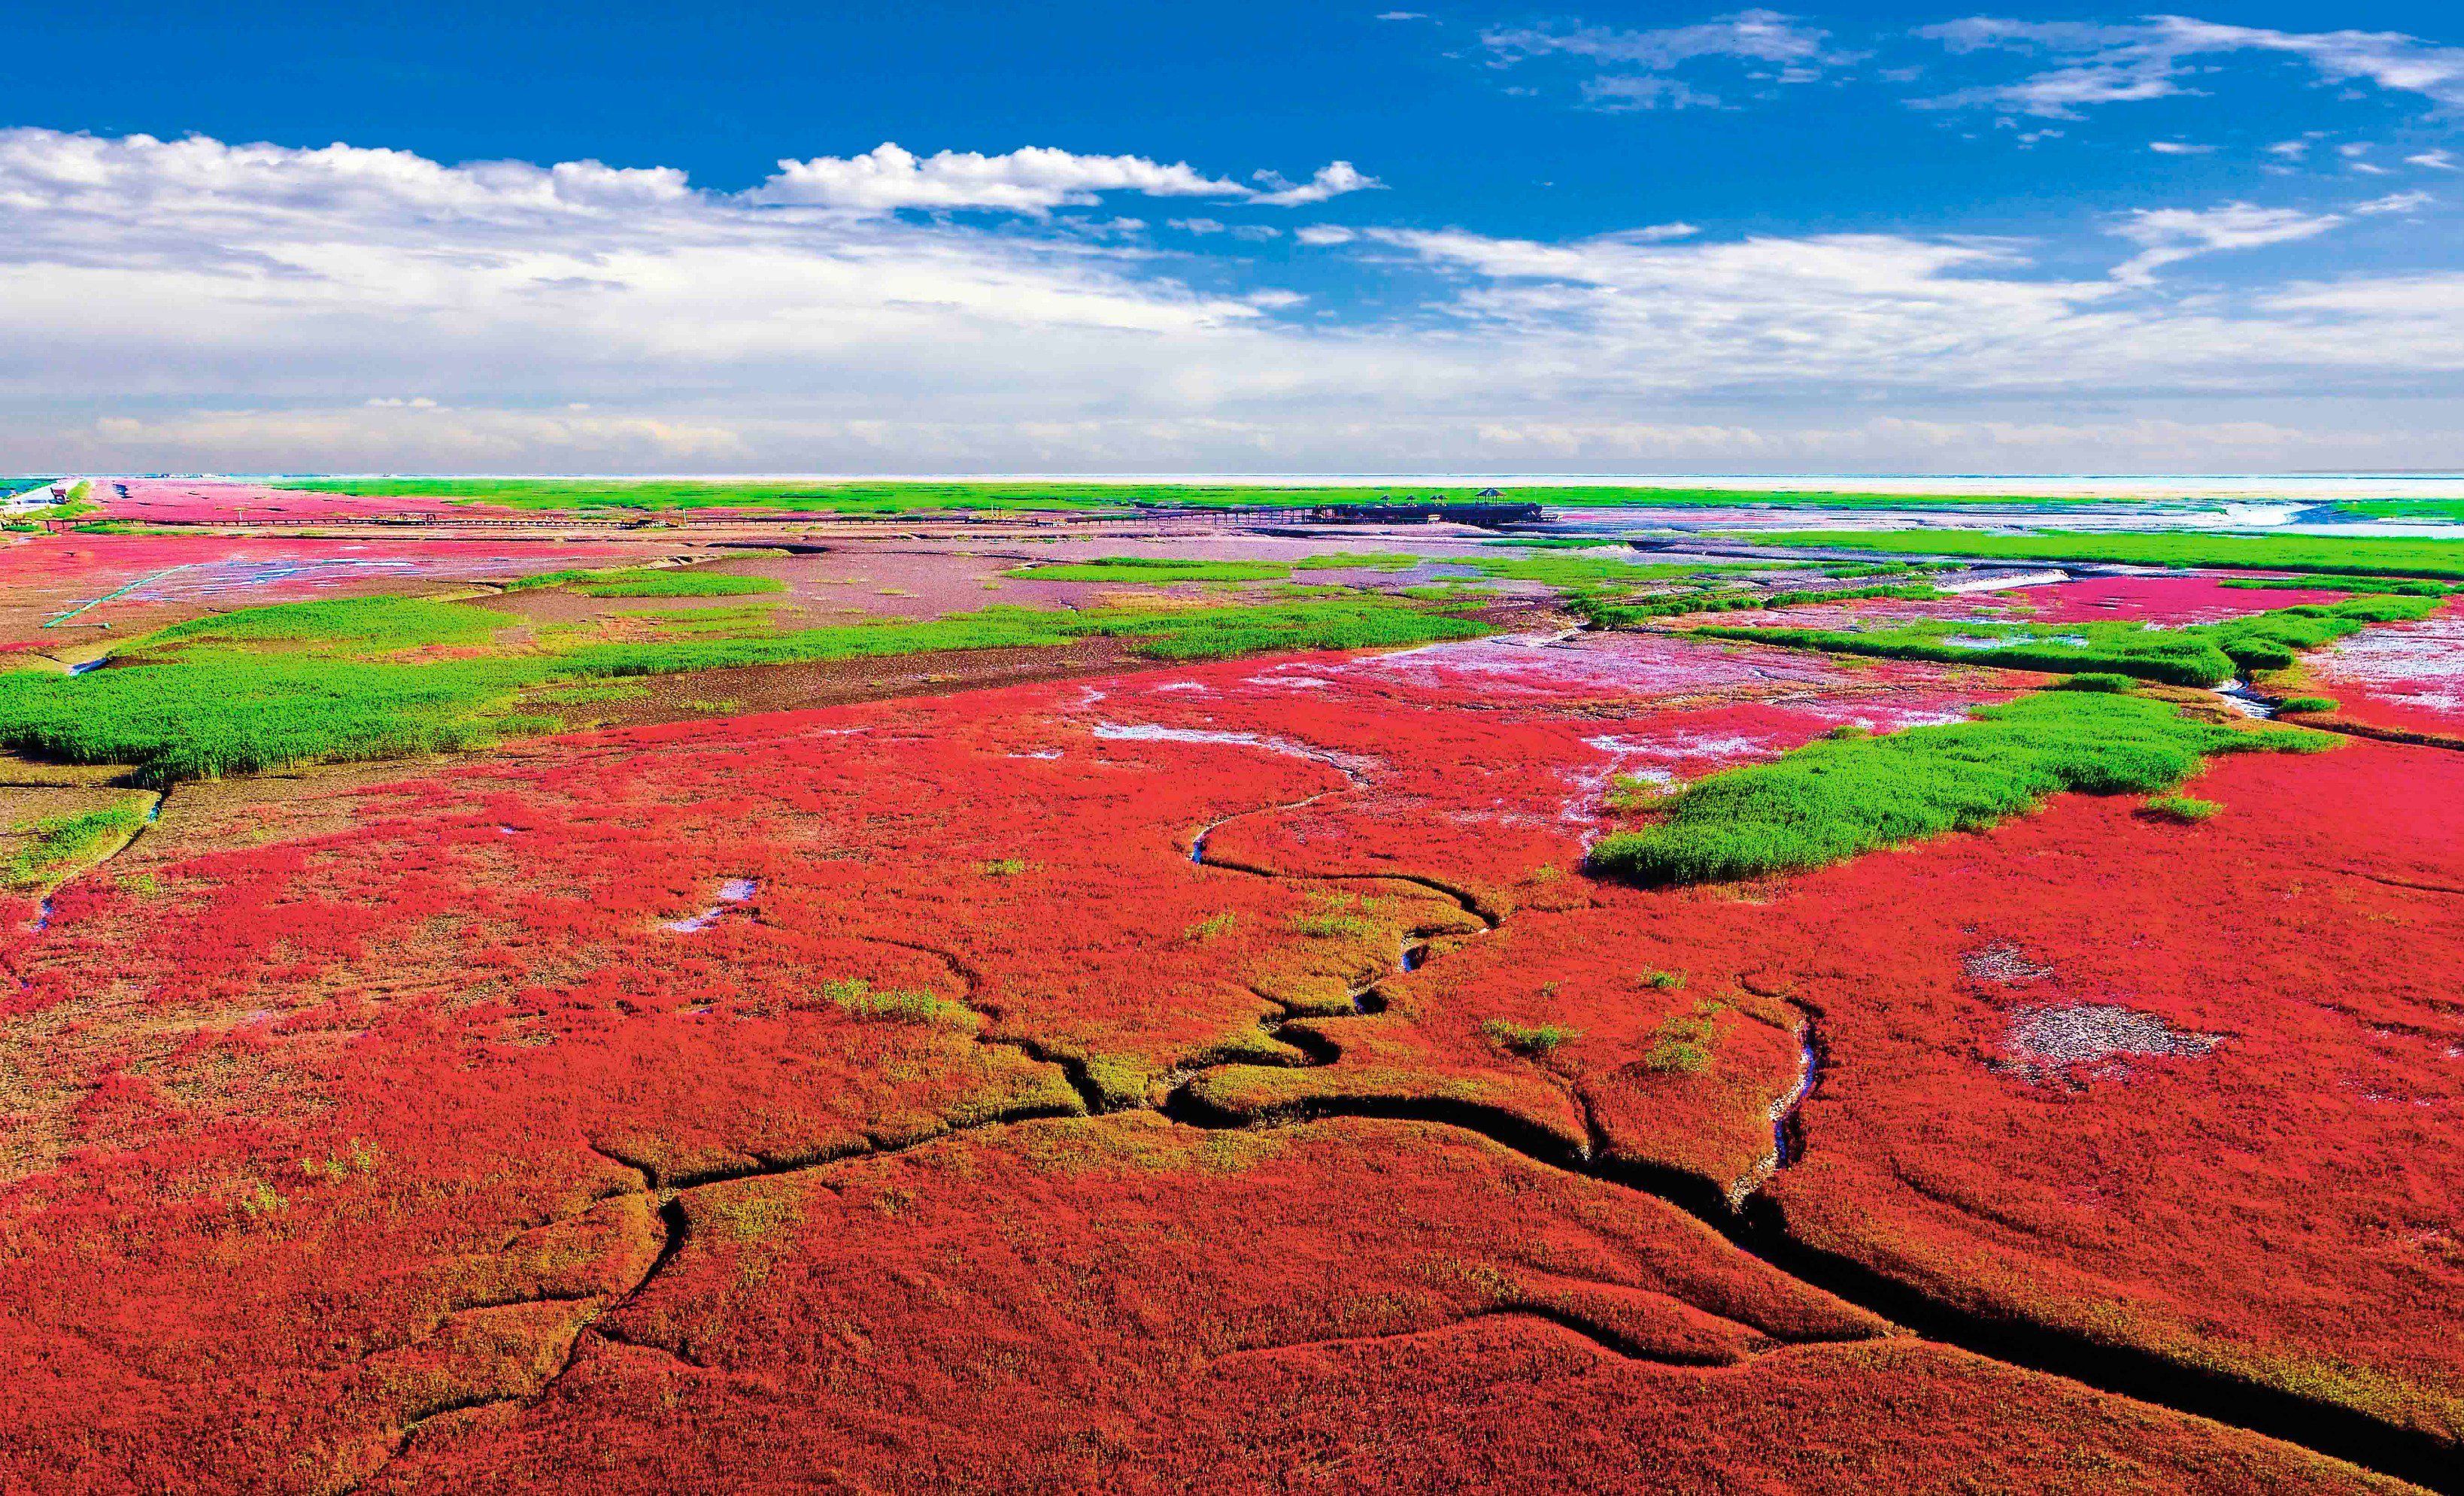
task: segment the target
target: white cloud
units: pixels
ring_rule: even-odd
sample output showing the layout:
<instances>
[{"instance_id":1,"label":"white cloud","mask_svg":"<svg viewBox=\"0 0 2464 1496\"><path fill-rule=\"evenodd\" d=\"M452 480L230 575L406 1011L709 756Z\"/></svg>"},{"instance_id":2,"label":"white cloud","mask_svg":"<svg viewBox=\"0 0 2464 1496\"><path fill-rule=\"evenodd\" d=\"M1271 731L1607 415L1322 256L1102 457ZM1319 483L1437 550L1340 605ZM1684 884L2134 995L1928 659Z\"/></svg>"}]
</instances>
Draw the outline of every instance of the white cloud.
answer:
<instances>
[{"instance_id":1,"label":"white cloud","mask_svg":"<svg viewBox=\"0 0 2464 1496\"><path fill-rule=\"evenodd\" d=\"M2431 149L2405 158L2407 164L2430 169L2453 171L2459 168L2451 151L2444 149Z\"/></svg>"},{"instance_id":2,"label":"white cloud","mask_svg":"<svg viewBox=\"0 0 2464 1496\"><path fill-rule=\"evenodd\" d=\"M1040 214L1061 206L1093 204L1101 192L1127 190L1153 196L1245 196L1247 190L1238 183L1207 178L1184 163L1163 165L1140 156L1085 156L1046 147L1026 147L998 156L946 150L922 159L890 142L869 152L849 158L818 157L805 161L781 160L779 172L749 195L755 203L817 206L879 212L902 209L994 209Z\"/></svg>"},{"instance_id":3,"label":"white cloud","mask_svg":"<svg viewBox=\"0 0 2464 1496\"><path fill-rule=\"evenodd\" d=\"M2144 246L2142 253L2113 270L2114 279L2128 284L2146 284L2160 268L2204 253L2266 246L2315 237L2346 222L2341 214L2308 214L2290 209L2266 209L2237 202L2208 209L2142 209L2133 211L2112 229L2113 233Z\"/></svg>"},{"instance_id":4,"label":"white cloud","mask_svg":"<svg viewBox=\"0 0 2464 1496\"><path fill-rule=\"evenodd\" d=\"M1268 189L1253 197L1253 201L1262 205L1289 207L1310 205L1351 192L1383 188L1382 183L1356 170L1350 162L1338 160L1319 168L1308 183L1293 185L1273 171L1261 171L1255 175Z\"/></svg>"},{"instance_id":5,"label":"white cloud","mask_svg":"<svg viewBox=\"0 0 2464 1496\"><path fill-rule=\"evenodd\" d=\"M2047 55L2065 60L2013 83L1972 87L1919 103L1929 108L1979 105L2051 118L2075 119L2088 106L2167 98L2189 92L2195 57L2246 51L2297 55L2329 82L2367 81L2387 90L2417 94L2447 109L2464 108L2464 49L2439 47L2398 33L2299 33L2211 23L2182 16L2159 15L2136 24L2042 23L1978 16L1918 30L1917 35L1940 42L1956 55L1991 50Z\"/></svg>"},{"instance_id":6,"label":"white cloud","mask_svg":"<svg viewBox=\"0 0 2464 1496\"><path fill-rule=\"evenodd\" d=\"M2350 211L2362 215L2374 215L2410 213L2433 203L2435 199L2428 192L2415 190L2391 194L2375 200L2354 205Z\"/></svg>"},{"instance_id":7,"label":"white cloud","mask_svg":"<svg viewBox=\"0 0 2464 1496\"><path fill-rule=\"evenodd\" d=\"M2154 272L2189 254L2309 239L2356 215L2235 205L2120 219L2130 276L2051 274L2026 243L1910 233L1714 238L1675 223L1564 242L1317 224L1293 231L1304 244L1375 246L1352 264L1375 310L1303 301L1248 260L1230 261L1220 293L1174 277L1186 259L1030 218L985 227L696 190L680 173L498 163L449 167L406 153L336 146L318 151L0 130L0 470L1270 471L1496 461L1915 466L2029 451L2035 467L2177 450L2230 466L2265 447L2240 402L2275 402L2275 424L2336 426L2322 403L2400 396L2416 404L2379 447L2287 439L2308 466L2437 464L2421 401L2464 385L2464 275L2333 275L2271 286L2174 288ZM1886 400L1890 422L1832 413Z\"/></svg>"},{"instance_id":8,"label":"white cloud","mask_svg":"<svg viewBox=\"0 0 2464 1496\"><path fill-rule=\"evenodd\" d=\"M2314 142L2309 139L2295 139L2273 143L2266 147L2268 153L2288 161L2298 161L2305 159Z\"/></svg>"},{"instance_id":9,"label":"white cloud","mask_svg":"<svg viewBox=\"0 0 2464 1496\"><path fill-rule=\"evenodd\" d=\"M1390 11L1376 15L1375 19L1381 21L1398 22L1402 21L1422 20L1430 18L1426 13L1403 11Z\"/></svg>"},{"instance_id":10,"label":"white cloud","mask_svg":"<svg viewBox=\"0 0 2464 1496\"><path fill-rule=\"evenodd\" d=\"M1195 235L1209 235L1224 232L1227 226L1219 220L1203 217L1168 220L1168 226Z\"/></svg>"},{"instance_id":11,"label":"white cloud","mask_svg":"<svg viewBox=\"0 0 2464 1496\"><path fill-rule=\"evenodd\" d=\"M2212 153L2216 147L2211 144L2192 143L2169 141L2149 142L2149 149L2155 153L2170 155L2201 155Z\"/></svg>"},{"instance_id":12,"label":"white cloud","mask_svg":"<svg viewBox=\"0 0 2464 1496\"><path fill-rule=\"evenodd\" d=\"M1571 58L1595 71L1582 85L1586 101L1604 109L1678 108L1719 105L1720 96L1673 76L1690 64L1710 60L1763 66L1777 70L1750 80L1793 84L1813 81L1839 60L1823 47L1828 33L1800 25L1793 16L1756 8L1692 26L1642 31L1617 30L1595 26L1501 28L1483 33L1482 41L1494 66L1505 67L1541 57Z\"/></svg>"}]
</instances>

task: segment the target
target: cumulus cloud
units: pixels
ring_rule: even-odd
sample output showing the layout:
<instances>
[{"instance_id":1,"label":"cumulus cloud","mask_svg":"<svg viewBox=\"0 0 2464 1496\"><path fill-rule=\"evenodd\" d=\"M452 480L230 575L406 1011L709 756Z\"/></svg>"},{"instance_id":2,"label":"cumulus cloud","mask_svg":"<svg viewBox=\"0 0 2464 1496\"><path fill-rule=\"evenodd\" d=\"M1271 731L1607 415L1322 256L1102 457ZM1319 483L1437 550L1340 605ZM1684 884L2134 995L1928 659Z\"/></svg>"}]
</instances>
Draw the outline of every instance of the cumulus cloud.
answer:
<instances>
[{"instance_id":1,"label":"cumulus cloud","mask_svg":"<svg viewBox=\"0 0 2464 1496\"><path fill-rule=\"evenodd\" d=\"M750 195L756 203L810 205L881 212L901 209L995 209L1041 214L1058 207L1092 205L1105 191L1133 191L1152 196L1245 196L1247 191L1239 183L1207 178L1184 163L1164 165L1143 157L1080 155L1053 148L1026 147L997 156L945 150L922 159L891 142L850 158L818 157L805 161L781 160L778 173Z\"/></svg>"},{"instance_id":2,"label":"cumulus cloud","mask_svg":"<svg viewBox=\"0 0 2464 1496\"><path fill-rule=\"evenodd\" d=\"M1093 206L1104 192L1129 191L1155 197L1209 197L1280 206L1309 204L1382 185L1346 161L1331 162L1297 187L1270 170L1256 173L1263 189L1226 179L1208 178L1185 163L1163 164L1140 156L1082 155L1046 147L1026 147L998 155L945 150L923 159L890 142L859 156L780 161L778 173L743 196L745 202L768 206L806 206L876 213L907 209L982 209L1043 215L1057 208Z\"/></svg>"},{"instance_id":3,"label":"cumulus cloud","mask_svg":"<svg viewBox=\"0 0 2464 1496\"><path fill-rule=\"evenodd\" d=\"M1837 60L1823 45L1828 34L1774 11L1754 9L1691 26L1640 31L1587 26L1498 28L1484 33L1481 39L1493 66L1506 67L1539 58L1566 58L1593 71L1582 84L1585 100L1604 110L1718 106L1720 96L1677 75L1706 60L1746 66L1751 83L1798 83L1814 81Z\"/></svg>"},{"instance_id":4,"label":"cumulus cloud","mask_svg":"<svg viewBox=\"0 0 2464 1496\"><path fill-rule=\"evenodd\" d=\"M2296 56L2329 82L2362 82L2428 99L2442 109L2464 107L2464 49L2437 46L2402 33L2351 31L2302 33L2212 23L2181 16L2162 15L2133 24L2024 21L1979 16L1924 28L1915 33L1960 55L1992 51L2050 56L2058 63L2014 82L1973 87L1917 102L1925 107L1985 106L2048 118L2078 119L2084 107L2167 98L2192 91L2193 59L2223 54L2256 52Z\"/></svg>"},{"instance_id":5,"label":"cumulus cloud","mask_svg":"<svg viewBox=\"0 0 2464 1496\"><path fill-rule=\"evenodd\" d=\"M1309 182L1294 185L1273 171L1260 171L1256 177L1267 189L1254 196L1253 201L1261 205L1288 207L1310 205L1351 192L1383 188L1382 183L1356 170L1350 162L1337 160L1317 170Z\"/></svg>"},{"instance_id":6,"label":"cumulus cloud","mask_svg":"<svg viewBox=\"0 0 2464 1496\"><path fill-rule=\"evenodd\" d=\"M1533 461L1639 461L1916 464L1936 449L1918 428L1836 422L1842 401L1880 399L1991 451L2098 453L2079 426L2048 413L2082 401L2164 407L2185 431L2235 432L2249 424L2213 402L2342 398L2464 385L2464 275L2325 276L2268 286L2175 291L2157 271L2189 255L2312 238L2361 215L2430 209L2388 197L2331 213L2242 204L2135 213L2109 223L2131 257L2112 275L2048 273L2031 244L1909 232L1724 238L1672 222L1559 243L1445 231L1303 226L1301 243L1368 250L1341 269L1372 287L1375 310L1302 300L1262 266L1220 262L1204 291L1177 278L1188 258L1031 217L992 226L694 188L679 172L511 163L444 165L407 153L341 146L314 149L0 131L0 468L831 471L1353 468L1530 454ZM2240 437L2213 436L2213 461L2258 460ZM2028 449L1993 429L2073 430Z\"/></svg>"}]
</instances>

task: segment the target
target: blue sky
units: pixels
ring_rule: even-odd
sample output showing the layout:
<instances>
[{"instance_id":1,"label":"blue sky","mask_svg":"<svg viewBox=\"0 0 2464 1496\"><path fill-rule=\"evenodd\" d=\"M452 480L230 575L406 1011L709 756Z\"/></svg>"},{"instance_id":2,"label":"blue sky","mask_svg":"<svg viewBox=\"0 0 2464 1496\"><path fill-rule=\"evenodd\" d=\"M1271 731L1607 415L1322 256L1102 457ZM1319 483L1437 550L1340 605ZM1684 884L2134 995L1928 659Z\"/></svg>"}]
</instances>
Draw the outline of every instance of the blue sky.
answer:
<instances>
[{"instance_id":1,"label":"blue sky","mask_svg":"<svg viewBox=\"0 0 2464 1496\"><path fill-rule=\"evenodd\" d=\"M0 165L0 467L541 471L2191 471L2464 467L2457 395L2464 390L2464 25L2449 7L2247 4L2156 16L2079 6L1775 9L1460 6L741 6L696 20L669 6L426 6L301 16L297 7L60 6L17 23Z\"/></svg>"}]
</instances>

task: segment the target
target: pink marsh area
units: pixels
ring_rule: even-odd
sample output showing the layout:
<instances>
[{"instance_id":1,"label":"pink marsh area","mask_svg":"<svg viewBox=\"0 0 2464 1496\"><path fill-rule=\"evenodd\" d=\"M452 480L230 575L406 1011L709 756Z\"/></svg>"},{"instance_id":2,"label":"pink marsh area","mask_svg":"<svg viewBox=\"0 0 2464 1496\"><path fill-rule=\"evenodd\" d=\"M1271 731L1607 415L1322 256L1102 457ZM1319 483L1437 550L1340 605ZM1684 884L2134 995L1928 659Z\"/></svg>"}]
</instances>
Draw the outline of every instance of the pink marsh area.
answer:
<instances>
[{"instance_id":1,"label":"pink marsh area","mask_svg":"<svg viewBox=\"0 0 2464 1496\"><path fill-rule=\"evenodd\" d=\"M1964 719L1969 706L2010 699L2041 678L2023 673L1893 661L1834 661L1801 652L1655 634L1494 637L1384 654L1225 663L1087 686L1068 718L1099 733L1109 750L1293 755L1316 759L1347 781L1304 807L1229 822L1211 837L1208 852L1287 872L1375 874L1400 866L1438 870L1470 887L1493 887L1538 864L1571 868L1603 828L1601 801L1617 775L1670 788L1725 767L1769 759L1846 725L1882 733Z\"/></svg>"},{"instance_id":2,"label":"pink marsh area","mask_svg":"<svg viewBox=\"0 0 2464 1496\"><path fill-rule=\"evenodd\" d=\"M1823 628L1870 628L1921 621L2059 625L2101 621L2133 622L2163 627L2210 623L2299 605L2338 602L2350 594L2311 588L2269 589L2227 587L2215 577L2136 576L2098 578L1929 600L1873 598L1794 605L1781 615L1790 626Z\"/></svg>"},{"instance_id":3,"label":"pink marsh area","mask_svg":"<svg viewBox=\"0 0 2464 1496\"><path fill-rule=\"evenodd\" d=\"M2373 627L2305 658L2306 672L2319 693L2341 702L2341 715L2371 725L2449 735L2464 734L2464 613L2453 601L2437 613L2419 621Z\"/></svg>"},{"instance_id":4,"label":"pink marsh area","mask_svg":"<svg viewBox=\"0 0 2464 1496\"><path fill-rule=\"evenodd\" d=\"M2255 613L2303 605L2336 603L2350 594L2312 588L2240 588L2225 586L2220 577L2146 576L2096 578L1991 595L1999 600L2035 607L2030 622L2077 623L2109 619L2165 625L2186 625L2217 622Z\"/></svg>"},{"instance_id":5,"label":"pink marsh area","mask_svg":"<svg viewBox=\"0 0 2464 1496\"><path fill-rule=\"evenodd\" d=\"M442 500L382 496L367 497L272 488L258 484L182 479L131 478L109 483L98 481L92 496L108 517L135 522L184 523L247 523L283 520L364 519L412 514L440 514L462 520L519 517L517 512L485 504L449 504Z\"/></svg>"},{"instance_id":6,"label":"pink marsh area","mask_svg":"<svg viewBox=\"0 0 2464 1496\"><path fill-rule=\"evenodd\" d=\"M194 536L44 537L0 550L0 588L89 590L96 597L137 584L124 595L132 603L228 599L234 604L291 601L328 593L362 581L495 580L563 569L637 563L648 559L641 547L613 543L482 540L370 540Z\"/></svg>"}]
</instances>

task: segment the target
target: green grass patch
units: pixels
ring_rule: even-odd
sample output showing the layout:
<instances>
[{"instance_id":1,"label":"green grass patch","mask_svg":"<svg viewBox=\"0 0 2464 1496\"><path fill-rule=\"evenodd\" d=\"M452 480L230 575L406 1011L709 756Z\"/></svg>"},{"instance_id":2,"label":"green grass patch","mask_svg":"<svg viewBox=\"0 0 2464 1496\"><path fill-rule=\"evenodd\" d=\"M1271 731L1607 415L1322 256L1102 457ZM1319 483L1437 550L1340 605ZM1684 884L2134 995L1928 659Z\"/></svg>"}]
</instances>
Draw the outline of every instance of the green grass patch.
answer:
<instances>
[{"instance_id":1,"label":"green grass patch","mask_svg":"<svg viewBox=\"0 0 2464 1496\"><path fill-rule=\"evenodd\" d=\"M113 805L81 814L29 823L15 828L32 839L10 858L4 873L9 888L19 891L44 890L124 845L142 828L153 796L138 794Z\"/></svg>"},{"instance_id":2,"label":"green grass patch","mask_svg":"<svg viewBox=\"0 0 2464 1496\"><path fill-rule=\"evenodd\" d=\"M2227 578L2217 583L2225 588L2257 590L2335 590L2354 593L2442 597L2455 589L2444 583L2427 581L2334 575L2309 575L2286 578Z\"/></svg>"},{"instance_id":3,"label":"green grass patch","mask_svg":"<svg viewBox=\"0 0 2464 1496\"><path fill-rule=\"evenodd\" d=\"M322 760L377 759L480 747L513 735L559 730L557 719L519 713L520 693L568 682L597 691L628 677L967 649L1054 646L1111 636L1144 657L1188 662L1264 652L1411 646L1489 632L1474 621L1368 593L1337 599L1156 611L1049 612L1002 607L921 621L891 621L781 631L628 642L600 640L470 658L403 659L424 647L485 647L494 629L520 622L510 615L467 605L385 598L275 605L174 627L123 652L111 668L74 677L44 671L0 671L0 745L52 760L135 764L144 781L158 784Z\"/></svg>"},{"instance_id":4,"label":"green grass patch","mask_svg":"<svg viewBox=\"0 0 2464 1496\"><path fill-rule=\"evenodd\" d=\"M1646 619L1702 613L1779 608L1809 603L1847 601L1875 598L1929 600L1944 596L1929 585L1911 583L1888 583L1861 587L1827 589L1749 590L1683 595L1635 604L1582 598L1573 605L1589 621L1603 627L1629 625Z\"/></svg>"},{"instance_id":5,"label":"green grass patch","mask_svg":"<svg viewBox=\"0 0 2464 1496\"><path fill-rule=\"evenodd\" d=\"M1922 530L1779 532L1742 537L1757 544L1821 547L1914 555L1956 556L2002 561L2070 561L2189 567L2216 567L2375 576L2464 579L2464 541L2368 537L2254 536L2180 533L2090 533L2045 531L2020 536Z\"/></svg>"},{"instance_id":6,"label":"green grass patch","mask_svg":"<svg viewBox=\"0 0 2464 1496\"><path fill-rule=\"evenodd\" d=\"M245 609L175 625L139 640L121 653L179 647L220 645L258 647L282 644L305 644L363 655L425 647L485 644L495 629L521 622L513 615L456 603L385 596L276 605Z\"/></svg>"},{"instance_id":7,"label":"green grass patch","mask_svg":"<svg viewBox=\"0 0 2464 1496\"><path fill-rule=\"evenodd\" d=\"M2376 624L2415 619L2436 609L2438 599L2364 596L2329 605L2306 605L2213 624L2167 628L2110 619L2051 626L2013 621L1922 621L1859 631L1778 627L1705 626L1692 630L1698 635L1855 654L2050 671L2108 672L2182 685L2209 686L2245 671L2278 670L2294 664L2297 655Z\"/></svg>"},{"instance_id":8,"label":"green grass patch","mask_svg":"<svg viewBox=\"0 0 2464 1496\"><path fill-rule=\"evenodd\" d=\"M2315 695L2302 695L2290 698L2281 703L2280 710L2285 712L2303 713L2332 713L2340 710L2340 702L2333 698Z\"/></svg>"},{"instance_id":9,"label":"green grass patch","mask_svg":"<svg viewBox=\"0 0 2464 1496\"><path fill-rule=\"evenodd\" d=\"M648 689L635 685L608 682L537 690L526 693L523 698L526 703L539 706L576 706L614 700L644 698L649 695Z\"/></svg>"},{"instance_id":10,"label":"green grass patch","mask_svg":"<svg viewBox=\"0 0 2464 1496\"><path fill-rule=\"evenodd\" d=\"M1009 579L1097 583L1106 582L1161 583L1190 582L1244 583L1286 580L1290 574L1290 564L1280 562L1223 561L1136 557L1110 557L1085 562L1040 563L1013 568L1001 574Z\"/></svg>"},{"instance_id":11,"label":"green grass patch","mask_svg":"<svg viewBox=\"0 0 2464 1496\"><path fill-rule=\"evenodd\" d=\"M1612 591L1623 592L1648 586L1729 574L1789 568L1798 563L1784 562L1713 563L1668 563L1629 561L1620 558L1635 553L1622 551L1605 556L1582 552L1550 551L1504 556L1480 555L1439 561L1437 564L1468 566L1490 580L1533 582L1579 594Z\"/></svg>"},{"instance_id":12,"label":"green grass patch","mask_svg":"<svg viewBox=\"0 0 2464 1496\"><path fill-rule=\"evenodd\" d=\"M2419 522L2464 521L2464 498L2442 497L2438 498L2343 501L2335 506L2343 513L2373 518Z\"/></svg>"},{"instance_id":13,"label":"green grass patch","mask_svg":"<svg viewBox=\"0 0 2464 1496\"><path fill-rule=\"evenodd\" d=\"M1562 550L1626 549L1625 542L1612 539L1577 537L1517 537L1482 540L1485 547L1545 550Z\"/></svg>"},{"instance_id":14,"label":"green grass patch","mask_svg":"<svg viewBox=\"0 0 2464 1496\"><path fill-rule=\"evenodd\" d=\"M947 510L1116 509L1144 504L1225 509L1426 501L1479 502L1479 491L1471 488L1322 487L1070 482L808 482L572 478L297 479L278 488L368 497L489 504L526 510L637 509L655 512L731 508L775 512L898 513ZM2110 498L2010 495L1882 495L1837 491L1789 493L1689 487L1532 485L1501 490L1502 501L1587 508L1769 507L1852 510L2110 503Z\"/></svg>"},{"instance_id":15,"label":"green grass patch","mask_svg":"<svg viewBox=\"0 0 2464 1496\"><path fill-rule=\"evenodd\" d=\"M2124 693L2138 689L2141 681L2130 675L2109 672L2082 672L2074 674L2055 683L2048 689L2110 693Z\"/></svg>"},{"instance_id":16,"label":"green grass patch","mask_svg":"<svg viewBox=\"0 0 2464 1496\"><path fill-rule=\"evenodd\" d=\"M786 591L786 583L777 579L758 576L652 568L629 568L602 574L598 580L576 585L574 589L587 596L602 598L740 596Z\"/></svg>"},{"instance_id":17,"label":"green grass patch","mask_svg":"<svg viewBox=\"0 0 2464 1496\"><path fill-rule=\"evenodd\" d=\"M558 586L598 598L739 596L785 591L786 583L773 578L664 567L623 567L593 570L564 570L521 578L505 584L507 592Z\"/></svg>"},{"instance_id":18,"label":"green grass patch","mask_svg":"<svg viewBox=\"0 0 2464 1496\"><path fill-rule=\"evenodd\" d=\"M1368 569L1387 572L1407 570L1421 563L1424 558L1413 554L1395 552L1321 553L1303 558L1291 563L1295 570Z\"/></svg>"},{"instance_id":19,"label":"green grass patch","mask_svg":"<svg viewBox=\"0 0 2464 1496\"><path fill-rule=\"evenodd\" d=\"M1898 843L1952 830L1977 829L2032 810L2056 792L2146 793L2166 790L2192 774L2208 756L2247 751L2321 751L2338 743L2332 736L2287 728L2241 728L2198 721L2160 699L2088 692L2045 692L1998 706L1974 708L1971 721L1854 740L1816 740L1771 762L1714 773L1667 799L1665 817L1656 824L1606 838L1593 851L1593 866L1603 871L1651 883L1695 883L1756 877L1821 867Z\"/></svg>"}]
</instances>

